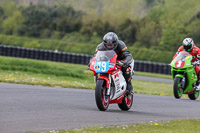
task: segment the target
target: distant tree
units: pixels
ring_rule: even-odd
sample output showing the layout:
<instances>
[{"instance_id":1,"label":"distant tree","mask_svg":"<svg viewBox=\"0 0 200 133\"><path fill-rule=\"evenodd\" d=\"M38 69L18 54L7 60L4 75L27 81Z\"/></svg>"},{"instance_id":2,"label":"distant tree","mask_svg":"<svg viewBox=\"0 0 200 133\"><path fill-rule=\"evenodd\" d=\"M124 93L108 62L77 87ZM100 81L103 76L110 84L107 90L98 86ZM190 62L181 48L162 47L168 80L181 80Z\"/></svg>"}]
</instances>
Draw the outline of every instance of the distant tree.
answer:
<instances>
[{"instance_id":1,"label":"distant tree","mask_svg":"<svg viewBox=\"0 0 200 133\"><path fill-rule=\"evenodd\" d=\"M105 22L103 22L99 19L96 20L91 22L90 23L83 26L82 27L80 31L82 34L87 34L91 36L92 35L94 34L92 33L97 33L97 35L101 37L108 32L113 31L115 31L114 27L109 24L111 23L107 22L103 23Z\"/></svg>"},{"instance_id":2,"label":"distant tree","mask_svg":"<svg viewBox=\"0 0 200 133\"><path fill-rule=\"evenodd\" d=\"M145 0L146 2L146 6L149 8L155 5L157 3L155 1L157 0Z\"/></svg>"},{"instance_id":3,"label":"distant tree","mask_svg":"<svg viewBox=\"0 0 200 133\"><path fill-rule=\"evenodd\" d=\"M18 11L18 8L15 2L10 0L6 0L4 1L0 1L0 8L2 8L4 17L8 17L13 15L13 11L14 13L17 9Z\"/></svg>"},{"instance_id":4,"label":"distant tree","mask_svg":"<svg viewBox=\"0 0 200 133\"><path fill-rule=\"evenodd\" d=\"M20 30L19 28L19 34L22 35L26 35L35 37L39 37L43 28L42 26L41 28L41 23L44 18L46 17L48 12L47 11L43 6L29 6L28 8L24 8L22 11L23 14L25 18L25 20L22 27L21 28Z\"/></svg>"},{"instance_id":5,"label":"distant tree","mask_svg":"<svg viewBox=\"0 0 200 133\"><path fill-rule=\"evenodd\" d=\"M136 42L136 34L138 30L138 22L130 20L131 19L126 19L123 23L119 25L117 29L117 33L119 34L119 37L129 45L131 45Z\"/></svg>"},{"instance_id":6,"label":"distant tree","mask_svg":"<svg viewBox=\"0 0 200 133\"><path fill-rule=\"evenodd\" d=\"M6 1L0 1L0 32L3 32L3 26L2 24L4 23L4 30L5 28L6 23L8 23L12 25L12 26L9 27L7 28L10 30L11 27L13 27L13 25L17 25L15 24L11 24L15 22L14 21L12 22L8 22L9 21L13 20L14 19L14 15L15 16L18 14L12 15L17 11L19 11L15 2L8 0L4 0ZM9 31L9 34L10 33L13 31ZM6 20L7 22L6 22L3 21ZM6 32L8 32L7 30Z\"/></svg>"},{"instance_id":7,"label":"distant tree","mask_svg":"<svg viewBox=\"0 0 200 133\"><path fill-rule=\"evenodd\" d=\"M49 7L42 5L32 5L22 10L23 14L25 17L24 25L22 27L19 31L20 34L22 35L26 35L36 37L40 37L44 30L47 31L47 29L53 32L56 31L67 33L73 32L75 31L79 31L82 25L81 18L83 14L83 13L79 11L75 11L72 7L64 7L66 6L59 7L55 6L51 7Z\"/></svg>"},{"instance_id":8,"label":"distant tree","mask_svg":"<svg viewBox=\"0 0 200 133\"><path fill-rule=\"evenodd\" d=\"M147 18L152 21L157 22L155 23L160 23L162 17L165 13L163 6L164 5L158 5L150 9L146 17Z\"/></svg>"},{"instance_id":9,"label":"distant tree","mask_svg":"<svg viewBox=\"0 0 200 133\"><path fill-rule=\"evenodd\" d=\"M200 18L194 21L189 25L186 26L186 29L188 33L188 34L187 38L188 37L194 38L193 39L196 45L197 44L199 48L200 46Z\"/></svg>"},{"instance_id":10,"label":"distant tree","mask_svg":"<svg viewBox=\"0 0 200 133\"><path fill-rule=\"evenodd\" d=\"M17 32L17 31L21 26L24 20L24 18L21 13L20 11L15 11L13 15L7 18L3 21L2 28L4 33L9 34L13 34Z\"/></svg>"},{"instance_id":11,"label":"distant tree","mask_svg":"<svg viewBox=\"0 0 200 133\"><path fill-rule=\"evenodd\" d=\"M183 23L177 22L176 22L173 20L168 20L168 22L166 22L165 26L162 31L162 36L160 40L160 46L159 46L161 50L173 51L177 51L177 48L182 44L182 40L186 37L187 37L187 32L185 27Z\"/></svg>"},{"instance_id":12,"label":"distant tree","mask_svg":"<svg viewBox=\"0 0 200 133\"><path fill-rule=\"evenodd\" d=\"M1 19L4 15L4 11L2 7L0 7L0 17Z\"/></svg>"},{"instance_id":13,"label":"distant tree","mask_svg":"<svg viewBox=\"0 0 200 133\"><path fill-rule=\"evenodd\" d=\"M162 30L161 26L160 24L155 22L156 21L152 21L152 19L151 19L146 18L141 21L140 20L140 25L138 31L136 35L137 42L140 42L140 44L148 48L154 47L159 45L159 40L161 36Z\"/></svg>"}]
</instances>

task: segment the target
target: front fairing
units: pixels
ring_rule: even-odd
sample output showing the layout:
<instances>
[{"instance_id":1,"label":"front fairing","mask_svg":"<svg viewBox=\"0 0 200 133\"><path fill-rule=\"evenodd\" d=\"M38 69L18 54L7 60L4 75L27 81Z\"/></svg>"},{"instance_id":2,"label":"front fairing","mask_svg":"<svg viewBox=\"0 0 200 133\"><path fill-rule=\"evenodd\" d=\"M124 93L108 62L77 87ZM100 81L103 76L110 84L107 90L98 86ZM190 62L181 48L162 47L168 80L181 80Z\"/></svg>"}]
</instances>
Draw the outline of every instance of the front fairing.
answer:
<instances>
[{"instance_id":1,"label":"front fairing","mask_svg":"<svg viewBox=\"0 0 200 133\"><path fill-rule=\"evenodd\" d=\"M174 60L172 60L171 64L170 62L171 67L178 70L179 68L179 70L187 68L193 67L191 64L192 56L188 53L184 51L180 52Z\"/></svg>"},{"instance_id":2,"label":"front fairing","mask_svg":"<svg viewBox=\"0 0 200 133\"><path fill-rule=\"evenodd\" d=\"M92 59L90 67L90 70L95 72L96 73L108 73L110 71L114 70L115 68L117 57L117 53L116 55L115 51L111 50L106 50L108 51L98 51L95 57Z\"/></svg>"},{"instance_id":3,"label":"front fairing","mask_svg":"<svg viewBox=\"0 0 200 133\"><path fill-rule=\"evenodd\" d=\"M184 92L182 93L187 93L189 91L193 89L193 85L197 80L197 78L195 70L193 65L191 64L192 56L188 53L184 51L183 51L178 54L180 55L176 55L178 56L173 60L172 61L170 65L171 65L171 73L174 80L175 77L179 77L181 78L185 77L186 79L186 85L184 89Z\"/></svg>"}]
</instances>

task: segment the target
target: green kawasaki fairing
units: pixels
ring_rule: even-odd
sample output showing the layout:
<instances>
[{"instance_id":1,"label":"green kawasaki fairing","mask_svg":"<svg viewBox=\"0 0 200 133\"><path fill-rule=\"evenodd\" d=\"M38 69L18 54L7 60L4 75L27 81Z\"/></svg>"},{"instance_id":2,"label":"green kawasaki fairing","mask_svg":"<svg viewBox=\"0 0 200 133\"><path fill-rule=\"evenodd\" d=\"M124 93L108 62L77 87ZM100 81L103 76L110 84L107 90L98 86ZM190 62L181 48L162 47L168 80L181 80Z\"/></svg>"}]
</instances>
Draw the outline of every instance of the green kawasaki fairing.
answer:
<instances>
[{"instance_id":1,"label":"green kawasaki fairing","mask_svg":"<svg viewBox=\"0 0 200 133\"><path fill-rule=\"evenodd\" d=\"M183 95L181 94L188 94L189 98L193 100L194 100L198 97L199 93L200 92L195 90L196 82L198 79L193 65L191 64L192 56L188 53L184 51L182 52L180 52L177 57L173 60L172 61L170 65L171 65L171 73L173 77L174 83L174 94L175 98L179 98Z\"/></svg>"}]
</instances>

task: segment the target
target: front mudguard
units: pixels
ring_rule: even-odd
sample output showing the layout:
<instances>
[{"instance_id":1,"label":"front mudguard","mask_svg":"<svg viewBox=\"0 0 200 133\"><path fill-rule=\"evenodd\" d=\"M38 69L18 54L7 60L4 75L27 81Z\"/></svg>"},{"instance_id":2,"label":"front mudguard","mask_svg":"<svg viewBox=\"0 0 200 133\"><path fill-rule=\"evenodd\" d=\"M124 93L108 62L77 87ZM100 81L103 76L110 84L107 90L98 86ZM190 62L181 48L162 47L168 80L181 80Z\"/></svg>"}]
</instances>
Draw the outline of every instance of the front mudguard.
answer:
<instances>
[{"instance_id":1,"label":"front mudguard","mask_svg":"<svg viewBox=\"0 0 200 133\"><path fill-rule=\"evenodd\" d=\"M174 78L177 77L183 78L185 76L181 74L176 74Z\"/></svg>"},{"instance_id":2,"label":"front mudguard","mask_svg":"<svg viewBox=\"0 0 200 133\"><path fill-rule=\"evenodd\" d=\"M100 76L96 79L102 79L106 81L106 88L109 89L110 87L110 79L108 77L104 76Z\"/></svg>"},{"instance_id":3,"label":"front mudguard","mask_svg":"<svg viewBox=\"0 0 200 133\"><path fill-rule=\"evenodd\" d=\"M186 80L184 76L185 75L179 74L175 75L175 77L177 77L181 78L181 86L184 91L186 84Z\"/></svg>"}]
</instances>

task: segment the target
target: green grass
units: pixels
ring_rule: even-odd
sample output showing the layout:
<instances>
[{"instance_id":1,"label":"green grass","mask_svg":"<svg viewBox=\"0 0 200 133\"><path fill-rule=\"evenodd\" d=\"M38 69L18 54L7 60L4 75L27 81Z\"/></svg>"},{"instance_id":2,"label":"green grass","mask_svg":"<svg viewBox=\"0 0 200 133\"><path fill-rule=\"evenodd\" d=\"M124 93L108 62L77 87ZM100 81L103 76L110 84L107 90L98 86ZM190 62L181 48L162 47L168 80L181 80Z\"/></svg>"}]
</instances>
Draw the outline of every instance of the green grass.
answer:
<instances>
[{"instance_id":1,"label":"green grass","mask_svg":"<svg viewBox=\"0 0 200 133\"><path fill-rule=\"evenodd\" d=\"M63 63L54 62L46 61L41 61L28 59L24 59L8 57L0 57L0 82L16 83L21 84L42 85L46 86L61 87L82 88L86 89L90 89L94 88L93 78L92 73L87 71L88 67L85 65L79 65Z\"/></svg>"},{"instance_id":2,"label":"green grass","mask_svg":"<svg viewBox=\"0 0 200 133\"><path fill-rule=\"evenodd\" d=\"M5 71L11 71L30 72L36 74L52 75L57 76L66 76L76 78L80 78L85 79L83 78L88 78L88 73L93 73L91 72L87 72L88 68L86 65L79 65L63 63L54 62L46 61L33 60L29 59L25 59L9 57L4 57L0 56L0 70ZM135 72L135 75L147 76L151 77L166 78L170 79L171 77L171 75L158 74L152 73L139 72Z\"/></svg>"},{"instance_id":3,"label":"green grass","mask_svg":"<svg viewBox=\"0 0 200 133\"><path fill-rule=\"evenodd\" d=\"M38 85L56 87L75 88L92 89L94 88L94 84L92 78L91 80L87 80L78 78L59 76L49 75L39 74L35 74L30 72L12 71L0 71L0 82L13 83L21 84Z\"/></svg>"},{"instance_id":4,"label":"green grass","mask_svg":"<svg viewBox=\"0 0 200 133\"><path fill-rule=\"evenodd\" d=\"M76 40L70 40L70 37L68 37L62 39L56 40L58 39L51 39L37 38L22 36L8 35L0 34L0 43L4 45L17 46L28 48L42 49L49 50L56 50L65 52L78 53L90 54L94 54L97 44L95 44L91 42L77 41L78 34L76 37ZM97 39L95 42L97 41L98 43ZM66 39L67 38L67 41Z\"/></svg>"},{"instance_id":5,"label":"green grass","mask_svg":"<svg viewBox=\"0 0 200 133\"><path fill-rule=\"evenodd\" d=\"M142 94L160 95L161 96L172 96L173 94L172 87L173 89L173 84L166 83L156 82L146 81L136 80L131 81L133 82L133 86L135 93Z\"/></svg>"},{"instance_id":6,"label":"green grass","mask_svg":"<svg viewBox=\"0 0 200 133\"><path fill-rule=\"evenodd\" d=\"M56 87L72 88L93 89L95 88L95 85L93 77L93 72L92 72L88 70L88 66L84 65L81 65L64 63L45 61L26 59L7 57L1 57L0 55L0 82L12 83L23 84L38 85ZM132 80L134 91L135 93L142 94L147 94L165 96L173 96L173 84L167 83L156 82L148 81ZM135 72L135 75L140 75L154 77L170 78L170 75L165 75L149 73L139 72ZM187 95L183 95L182 98L187 98Z\"/></svg>"},{"instance_id":7,"label":"green grass","mask_svg":"<svg viewBox=\"0 0 200 133\"><path fill-rule=\"evenodd\" d=\"M186 120L176 120L164 122L152 122L129 125L119 126L105 127L101 127L97 126L95 127L82 129L66 130L57 131L53 130L45 133L85 133L199 133L200 129L200 120L196 119L190 119Z\"/></svg>"},{"instance_id":8,"label":"green grass","mask_svg":"<svg viewBox=\"0 0 200 133\"><path fill-rule=\"evenodd\" d=\"M135 74L136 75L141 76L154 77L161 78L172 79L172 76L170 75L162 74L150 73L144 72L140 72L136 71Z\"/></svg>"},{"instance_id":9,"label":"green grass","mask_svg":"<svg viewBox=\"0 0 200 133\"><path fill-rule=\"evenodd\" d=\"M81 65L74 67L76 65L70 64L58 63L54 62L42 61L26 59L13 58L9 57L0 57L0 70L7 71L11 70L12 71L29 72L37 74L53 75L58 76L67 76L75 78L85 78L83 75L83 69L87 67Z\"/></svg>"},{"instance_id":10,"label":"green grass","mask_svg":"<svg viewBox=\"0 0 200 133\"><path fill-rule=\"evenodd\" d=\"M45 61L34 60L8 57L1 57L0 55L0 82L16 83L21 84L41 85L45 86L60 87L80 88L89 89L94 89L95 87L94 81L93 78L93 72L89 71L87 66L85 65L70 64L64 63ZM161 95L172 96L172 84L155 82L133 80L134 91L137 93ZM140 72L135 72L136 75L141 75L155 77L170 77L170 75L165 75L148 73Z\"/></svg>"}]
</instances>

